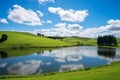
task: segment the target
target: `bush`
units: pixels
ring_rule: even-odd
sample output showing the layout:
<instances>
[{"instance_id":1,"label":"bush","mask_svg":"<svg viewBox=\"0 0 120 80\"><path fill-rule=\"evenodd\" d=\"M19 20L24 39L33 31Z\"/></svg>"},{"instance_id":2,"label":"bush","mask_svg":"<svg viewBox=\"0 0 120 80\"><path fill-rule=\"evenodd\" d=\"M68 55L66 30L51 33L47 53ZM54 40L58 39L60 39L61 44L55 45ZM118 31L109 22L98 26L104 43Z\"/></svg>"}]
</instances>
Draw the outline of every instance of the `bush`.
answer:
<instances>
[{"instance_id":1,"label":"bush","mask_svg":"<svg viewBox=\"0 0 120 80\"><path fill-rule=\"evenodd\" d=\"M8 38L9 37L5 34L2 34L2 36L0 40L0 44L1 43L7 40Z\"/></svg>"},{"instance_id":2,"label":"bush","mask_svg":"<svg viewBox=\"0 0 120 80\"><path fill-rule=\"evenodd\" d=\"M86 67L85 70L90 70L90 67Z\"/></svg>"}]
</instances>

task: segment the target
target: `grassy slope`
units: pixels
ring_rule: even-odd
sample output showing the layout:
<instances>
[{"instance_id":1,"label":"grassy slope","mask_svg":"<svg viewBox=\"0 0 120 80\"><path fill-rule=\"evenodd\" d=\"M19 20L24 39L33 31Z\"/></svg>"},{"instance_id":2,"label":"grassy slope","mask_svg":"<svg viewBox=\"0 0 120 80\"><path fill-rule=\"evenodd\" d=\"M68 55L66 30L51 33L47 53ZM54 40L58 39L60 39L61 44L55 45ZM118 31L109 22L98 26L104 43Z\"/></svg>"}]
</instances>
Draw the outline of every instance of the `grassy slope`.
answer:
<instances>
[{"instance_id":1,"label":"grassy slope","mask_svg":"<svg viewBox=\"0 0 120 80\"><path fill-rule=\"evenodd\" d=\"M120 47L120 38L117 39L118 45L119 49Z\"/></svg>"},{"instance_id":2,"label":"grassy slope","mask_svg":"<svg viewBox=\"0 0 120 80\"><path fill-rule=\"evenodd\" d=\"M0 38L2 34L7 34L8 36L8 40L2 43L0 43L0 48L17 47L24 46L25 48L25 46L40 47L49 47L64 46L71 46L71 44L76 45L78 41L79 41L81 45L85 45L86 47L86 45L91 46L97 46L96 42L96 38L76 38L72 37L64 38L63 41L55 40L47 38L34 35L29 33L21 32L16 32L4 31L0 31ZM120 47L120 38L117 39L118 43L118 47Z\"/></svg>"},{"instance_id":3,"label":"grassy slope","mask_svg":"<svg viewBox=\"0 0 120 80\"><path fill-rule=\"evenodd\" d=\"M4 31L0 31L0 36L1 38L2 34L7 34L8 36L8 40L2 43L0 43L0 48L4 48L8 47L6 48L11 47L18 47L22 46L23 47L27 46L34 47L49 47L64 46L70 46L70 44L62 41L50 39L48 38L37 36L29 33L21 32L14 32Z\"/></svg>"},{"instance_id":4,"label":"grassy slope","mask_svg":"<svg viewBox=\"0 0 120 80\"><path fill-rule=\"evenodd\" d=\"M81 45L90 46L97 46L97 42L96 44L97 40L96 38L80 38L68 37L69 38L64 38L63 41L71 43L74 45L76 45L78 41L79 41ZM120 49L120 38L117 38L118 46Z\"/></svg>"},{"instance_id":5,"label":"grassy slope","mask_svg":"<svg viewBox=\"0 0 120 80\"><path fill-rule=\"evenodd\" d=\"M80 38L68 37L69 38L64 38L64 40L63 41L71 43L75 45L76 43L77 45L77 41L79 41L81 45L86 45L90 46L88 45L92 46L96 46L97 45L96 42L96 38Z\"/></svg>"},{"instance_id":6,"label":"grassy slope","mask_svg":"<svg viewBox=\"0 0 120 80\"><path fill-rule=\"evenodd\" d=\"M113 62L115 63L111 63L113 64L109 66L105 66L91 69L92 70L80 71L70 72L64 73L66 72L62 73L58 73L46 75L38 75L24 76L20 77L22 76L15 76L17 75L9 76L1 76L0 78L1 80L6 78L8 80L120 80L120 73L119 75L120 71L120 62Z\"/></svg>"}]
</instances>

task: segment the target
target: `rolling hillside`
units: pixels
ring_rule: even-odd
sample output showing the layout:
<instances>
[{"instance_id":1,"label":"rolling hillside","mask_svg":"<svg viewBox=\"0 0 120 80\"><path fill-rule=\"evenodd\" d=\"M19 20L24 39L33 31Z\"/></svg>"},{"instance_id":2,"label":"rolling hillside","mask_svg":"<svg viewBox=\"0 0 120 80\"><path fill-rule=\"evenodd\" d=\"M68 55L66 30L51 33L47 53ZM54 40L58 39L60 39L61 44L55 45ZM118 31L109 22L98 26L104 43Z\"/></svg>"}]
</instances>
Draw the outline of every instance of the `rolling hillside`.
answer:
<instances>
[{"instance_id":1,"label":"rolling hillside","mask_svg":"<svg viewBox=\"0 0 120 80\"><path fill-rule=\"evenodd\" d=\"M52 39L44 37L39 36L32 34L24 32L20 32L4 31L0 31L0 39L2 35L2 34L6 34L8 37L7 41L0 43L0 48L16 48L31 47L44 47L42 48L51 47L57 47L70 46L79 44L77 43L78 41L80 45L83 46L97 46L96 40L97 42L96 38L89 38L73 37L66 37L62 39L62 41L59 39ZM118 46L119 48L120 46L120 38L117 38Z\"/></svg>"},{"instance_id":2,"label":"rolling hillside","mask_svg":"<svg viewBox=\"0 0 120 80\"><path fill-rule=\"evenodd\" d=\"M65 42L66 42L70 43L74 45L77 45L79 41L79 45L82 46L97 46L97 39L95 38L90 38L76 37L67 37L62 40ZM118 46L116 46L120 48L120 38L117 38Z\"/></svg>"},{"instance_id":3,"label":"rolling hillside","mask_svg":"<svg viewBox=\"0 0 120 80\"><path fill-rule=\"evenodd\" d=\"M78 45L77 44L78 41L80 45L85 46L83 45L88 46L97 46L96 41L97 41L96 38L87 38L75 37L66 37L68 38L64 38L63 41L68 42L74 45Z\"/></svg>"},{"instance_id":4,"label":"rolling hillside","mask_svg":"<svg viewBox=\"0 0 120 80\"><path fill-rule=\"evenodd\" d=\"M0 44L0 48L16 48L31 47L58 47L67 46L71 46L71 44L69 43L57 40L55 40L44 37L39 36L32 34L24 32L19 32L5 31L0 31L0 36L1 38L2 34L6 34L8 37L9 38L5 41L1 43Z\"/></svg>"}]
</instances>

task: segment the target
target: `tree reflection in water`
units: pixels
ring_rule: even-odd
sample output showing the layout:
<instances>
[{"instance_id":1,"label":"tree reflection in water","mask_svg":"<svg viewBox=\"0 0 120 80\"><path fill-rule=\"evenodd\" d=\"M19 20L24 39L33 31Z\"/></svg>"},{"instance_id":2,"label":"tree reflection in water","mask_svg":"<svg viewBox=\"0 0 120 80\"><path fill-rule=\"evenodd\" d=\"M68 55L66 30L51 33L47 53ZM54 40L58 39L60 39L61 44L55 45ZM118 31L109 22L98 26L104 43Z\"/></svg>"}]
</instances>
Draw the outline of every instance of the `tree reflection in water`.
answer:
<instances>
[{"instance_id":1,"label":"tree reflection in water","mask_svg":"<svg viewBox=\"0 0 120 80\"><path fill-rule=\"evenodd\" d=\"M1 58L7 58L7 53L3 51L0 51Z\"/></svg>"},{"instance_id":2,"label":"tree reflection in water","mask_svg":"<svg viewBox=\"0 0 120 80\"><path fill-rule=\"evenodd\" d=\"M104 48L98 47L97 52L99 56L101 56L109 58L114 58L116 54L116 48Z\"/></svg>"}]
</instances>

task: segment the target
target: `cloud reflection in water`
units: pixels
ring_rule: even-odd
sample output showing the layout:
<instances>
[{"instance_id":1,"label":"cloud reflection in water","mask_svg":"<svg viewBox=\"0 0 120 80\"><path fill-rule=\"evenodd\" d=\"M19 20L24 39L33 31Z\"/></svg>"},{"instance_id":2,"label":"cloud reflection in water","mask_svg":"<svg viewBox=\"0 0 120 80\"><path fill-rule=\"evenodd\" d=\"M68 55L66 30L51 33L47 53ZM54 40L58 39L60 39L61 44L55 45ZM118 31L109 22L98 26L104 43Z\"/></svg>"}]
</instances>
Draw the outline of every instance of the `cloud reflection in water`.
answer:
<instances>
[{"instance_id":1,"label":"cloud reflection in water","mask_svg":"<svg viewBox=\"0 0 120 80\"><path fill-rule=\"evenodd\" d=\"M13 64L9 67L7 69L10 74L31 74L35 73L40 66L42 62L43 61L31 60L27 60L29 61L21 62Z\"/></svg>"},{"instance_id":2,"label":"cloud reflection in water","mask_svg":"<svg viewBox=\"0 0 120 80\"><path fill-rule=\"evenodd\" d=\"M69 64L67 65L61 65L59 69L60 72L69 71L79 69L81 69L79 68L83 69L83 65L81 64Z\"/></svg>"},{"instance_id":3,"label":"cloud reflection in water","mask_svg":"<svg viewBox=\"0 0 120 80\"><path fill-rule=\"evenodd\" d=\"M116 50L116 54L112 57L106 57L104 54L100 55L100 53L97 53L97 47L92 47L84 46L82 47L74 47L60 48L55 50L49 51L45 51L41 53L43 54L37 52L30 55L16 57L3 59L0 60L0 71L3 71L0 74L4 73L9 74L34 74L38 73L55 72L59 71L61 72L65 71L74 70L85 67L93 67L101 65L104 65L108 63L108 64L116 60L120 60L120 50L118 49ZM99 50L101 50L100 48ZM6 71L8 72L5 72Z\"/></svg>"}]
</instances>

